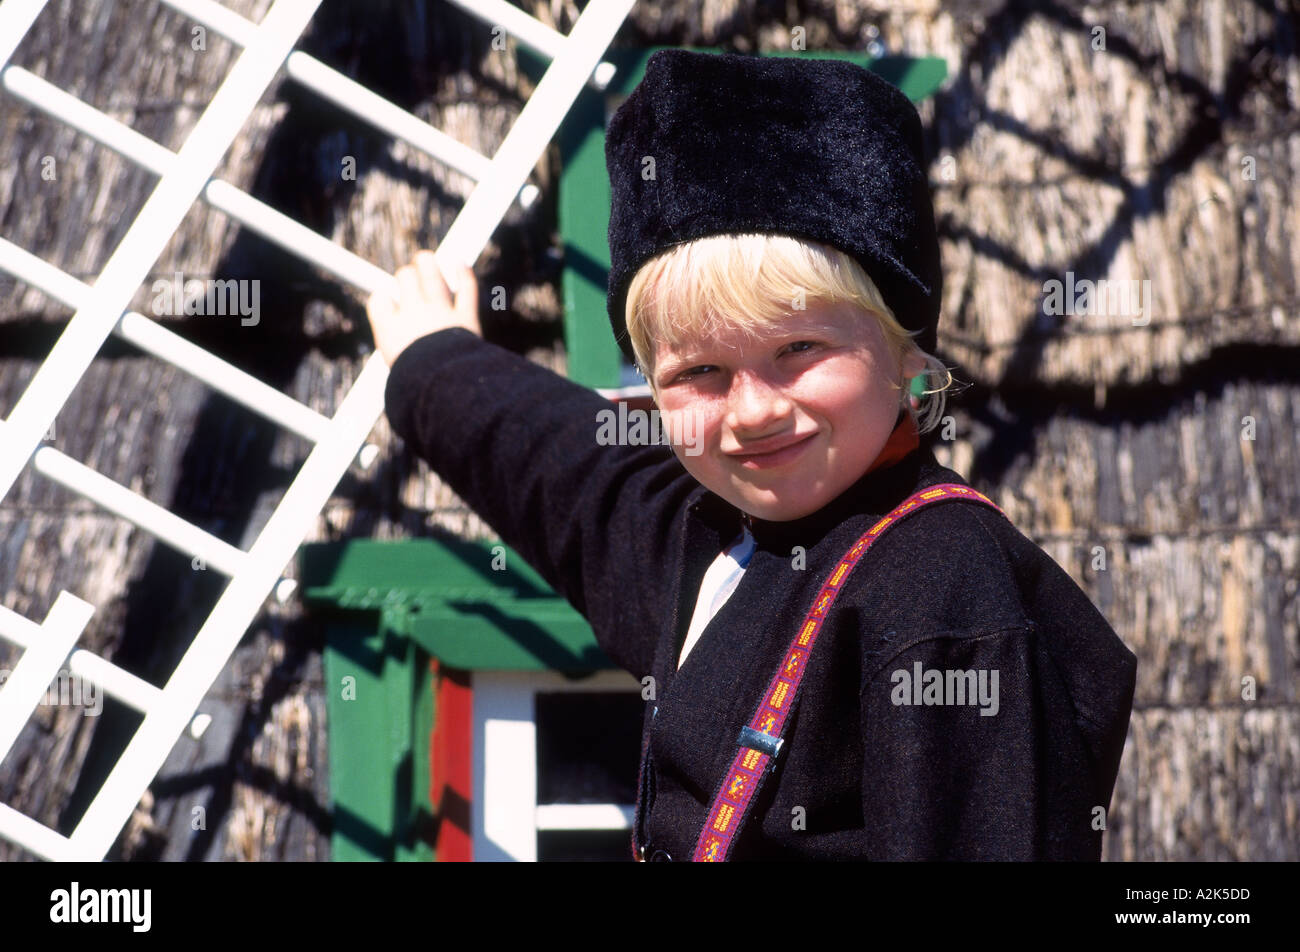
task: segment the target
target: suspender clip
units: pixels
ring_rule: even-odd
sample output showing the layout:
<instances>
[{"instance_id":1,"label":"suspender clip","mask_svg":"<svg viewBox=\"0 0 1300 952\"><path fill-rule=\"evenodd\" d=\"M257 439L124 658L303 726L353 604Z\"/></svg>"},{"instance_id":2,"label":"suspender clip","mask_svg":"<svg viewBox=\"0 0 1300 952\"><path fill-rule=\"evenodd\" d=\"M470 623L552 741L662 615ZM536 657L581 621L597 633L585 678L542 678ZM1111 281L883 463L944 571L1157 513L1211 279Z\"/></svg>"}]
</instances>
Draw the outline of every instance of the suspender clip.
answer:
<instances>
[{"instance_id":1,"label":"suspender clip","mask_svg":"<svg viewBox=\"0 0 1300 952\"><path fill-rule=\"evenodd\" d=\"M769 760L766 769L771 772L775 767L779 753L785 740L780 737L774 737L756 730L746 724L741 730L737 742L739 746L755 750L768 756Z\"/></svg>"}]
</instances>

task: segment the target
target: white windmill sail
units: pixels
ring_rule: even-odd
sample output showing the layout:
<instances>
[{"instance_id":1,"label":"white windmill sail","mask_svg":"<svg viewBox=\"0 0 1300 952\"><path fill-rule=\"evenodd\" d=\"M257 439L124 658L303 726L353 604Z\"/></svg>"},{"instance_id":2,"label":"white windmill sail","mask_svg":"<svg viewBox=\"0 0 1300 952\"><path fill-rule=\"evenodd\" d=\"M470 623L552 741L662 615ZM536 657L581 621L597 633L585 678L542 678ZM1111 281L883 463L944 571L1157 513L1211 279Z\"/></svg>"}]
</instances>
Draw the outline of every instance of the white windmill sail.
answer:
<instances>
[{"instance_id":1,"label":"white windmill sail","mask_svg":"<svg viewBox=\"0 0 1300 952\"><path fill-rule=\"evenodd\" d=\"M28 466L228 576L227 586L165 685L154 686L75 645L95 607L65 591L41 624L0 605L0 637L23 650L15 670L0 688L0 761L5 757L61 665L144 714L144 719L71 835L65 836L0 803L0 835L51 860L102 860L270 593L286 598L293 584L281 574L354 459L368 466L377 450L364 442L382 412L387 368L379 354L372 355L331 419L323 416L126 307L194 202L199 198L270 240L367 293L393 286L392 276L212 175L278 71L349 112L464 173L477 184L436 251L441 265L475 261L515 198L528 205L537 194L525 181L585 83L604 88L614 69L600 60L631 8L634 0L592 0L565 37L502 0L453 0L456 4L551 59L550 65L494 157L483 156L294 48L321 0L276 0L259 25L210 0L162 0L243 49L179 152L172 152L8 61L48 0L5 0L0 6L0 87L160 176L152 193L92 285L82 282L0 237L0 268L72 308L75 314L0 429L0 500ZM236 548L41 441L110 333L183 370L251 410L314 442L314 448L249 550Z\"/></svg>"}]
</instances>

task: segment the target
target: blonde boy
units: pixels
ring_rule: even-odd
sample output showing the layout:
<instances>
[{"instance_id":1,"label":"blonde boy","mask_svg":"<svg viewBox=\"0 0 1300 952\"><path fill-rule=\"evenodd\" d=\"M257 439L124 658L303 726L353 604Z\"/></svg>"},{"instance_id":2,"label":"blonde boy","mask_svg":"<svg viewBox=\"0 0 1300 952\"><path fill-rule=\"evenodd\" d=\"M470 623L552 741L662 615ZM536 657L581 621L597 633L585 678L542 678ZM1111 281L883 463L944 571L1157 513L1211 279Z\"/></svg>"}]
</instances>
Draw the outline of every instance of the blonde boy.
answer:
<instances>
[{"instance_id":1,"label":"blonde boy","mask_svg":"<svg viewBox=\"0 0 1300 952\"><path fill-rule=\"evenodd\" d=\"M605 654L643 682L647 700L632 852L637 859L1097 859L1132 703L1136 660L1071 578L992 506L967 503L968 486L918 441L939 420L950 376L933 353L941 280L915 110L888 83L848 63L663 51L611 123L607 150L613 193L609 308L616 337L645 373L672 432L698 433L700 453L654 445L598 445L592 422L610 406L601 397L479 339L474 275L464 268L449 288L426 251L398 273L402 300L370 302L376 342L391 366L386 408L394 430L588 619ZM844 561L899 504L946 488L959 497L900 518L846 574ZM780 730L754 729L755 707L784 676L796 680ZM910 406L907 383L921 373L934 380L921 407ZM768 760L757 778L740 777L729 766L761 753ZM722 825L731 839L723 854L706 849L707 828ZM752 779L745 808L733 816L727 804ZM818 633L812 649L797 648L811 623Z\"/></svg>"}]
</instances>

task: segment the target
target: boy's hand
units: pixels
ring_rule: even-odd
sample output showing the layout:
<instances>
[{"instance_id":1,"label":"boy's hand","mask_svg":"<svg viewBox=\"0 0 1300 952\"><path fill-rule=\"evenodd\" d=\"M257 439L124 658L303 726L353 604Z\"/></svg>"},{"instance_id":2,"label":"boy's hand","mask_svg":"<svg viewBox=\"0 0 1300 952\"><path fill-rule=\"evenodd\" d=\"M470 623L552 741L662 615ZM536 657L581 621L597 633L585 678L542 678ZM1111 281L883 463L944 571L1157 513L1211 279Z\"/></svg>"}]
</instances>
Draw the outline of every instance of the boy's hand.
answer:
<instances>
[{"instance_id":1,"label":"boy's hand","mask_svg":"<svg viewBox=\"0 0 1300 952\"><path fill-rule=\"evenodd\" d=\"M398 300L385 291L375 292L368 301L367 310L377 350L391 369L399 354L410 344L429 333L452 327L463 327L482 337L478 316L478 296L476 279L471 268L462 265L456 276L455 287L451 288L444 279L433 252L421 249L414 257L412 263L399 268L395 275L399 290Z\"/></svg>"}]
</instances>

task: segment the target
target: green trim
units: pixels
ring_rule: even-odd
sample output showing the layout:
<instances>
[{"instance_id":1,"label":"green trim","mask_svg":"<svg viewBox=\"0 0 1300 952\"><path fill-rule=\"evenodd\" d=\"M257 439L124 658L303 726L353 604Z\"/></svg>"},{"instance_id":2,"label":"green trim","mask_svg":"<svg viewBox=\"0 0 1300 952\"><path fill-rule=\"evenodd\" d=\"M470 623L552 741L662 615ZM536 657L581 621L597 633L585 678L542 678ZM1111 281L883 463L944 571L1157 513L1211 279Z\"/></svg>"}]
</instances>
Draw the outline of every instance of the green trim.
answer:
<instances>
[{"instance_id":1,"label":"green trim","mask_svg":"<svg viewBox=\"0 0 1300 952\"><path fill-rule=\"evenodd\" d=\"M447 665L467 670L522 670L578 673L615 667L597 646L588 623L562 599L552 598L448 603L445 607L421 614L413 623L412 638L424 649Z\"/></svg>"},{"instance_id":2,"label":"green trim","mask_svg":"<svg viewBox=\"0 0 1300 952\"><path fill-rule=\"evenodd\" d=\"M334 822L331 844L333 861L432 861L434 852L419 832L429 827L428 736L432 725L427 655L389 626L376 612L350 612L329 618L324 659L329 745L329 786ZM344 696L346 677L349 694Z\"/></svg>"},{"instance_id":3,"label":"green trim","mask_svg":"<svg viewBox=\"0 0 1300 952\"><path fill-rule=\"evenodd\" d=\"M334 818L332 858L338 861L432 861L429 746L435 715L430 658L463 670L552 670L575 674L615 667L600 649L587 622L512 550L497 543L425 538L395 541L357 540L301 546L298 570L303 602L325 627L324 671L329 745L329 789ZM344 699L344 677L356 694Z\"/></svg>"},{"instance_id":4,"label":"green trim","mask_svg":"<svg viewBox=\"0 0 1300 952\"><path fill-rule=\"evenodd\" d=\"M303 597L307 601L354 609L370 608L409 611L451 598L476 597L551 598L555 595L539 574L506 547L489 542L470 542L450 537L382 541L367 539L305 545L300 552Z\"/></svg>"},{"instance_id":5,"label":"green trim","mask_svg":"<svg viewBox=\"0 0 1300 952\"><path fill-rule=\"evenodd\" d=\"M671 47L609 49L605 56L618 70L605 95L586 87L563 122L557 138L562 162L557 212L565 259L562 281L569 378L591 387L610 388L642 382L625 363L608 325L607 285L610 263L607 237L611 196L604 154L605 98L627 96L641 80L651 54ZM786 51L762 51L765 56L809 57L846 60L872 70L894 84L915 103L932 95L947 78L946 62L942 58L892 56L875 59L860 51ZM518 49L520 66L535 81L539 81L547 63L522 47ZM689 47L697 51L722 52L719 48Z\"/></svg>"},{"instance_id":6,"label":"green trim","mask_svg":"<svg viewBox=\"0 0 1300 952\"><path fill-rule=\"evenodd\" d=\"M414 701L411 720L411 799L409 835L400 839L397 859L405 861L435 861L437 856L432 844L433 814L431 799L432 782L430 761L432 731L435 720L434 680L428 653L418 649L413 652L413 673Z\"/></svg>"},{"instance_id":7,"label":"green trim","mask_svg":"<svg viewBox=\"0 0 1300 952\"><path fill-rule=\"evenodd\" d=\"M304 546L301 553L303 602L348 611L383 610L393 631L409 638L442 663L465 670L533 670L590 671L615 667L599 648L588 623L568 602L556 595L522 557L500 543L428 538L396 541L357 540Z\"/></svg>"}]
</instances>

